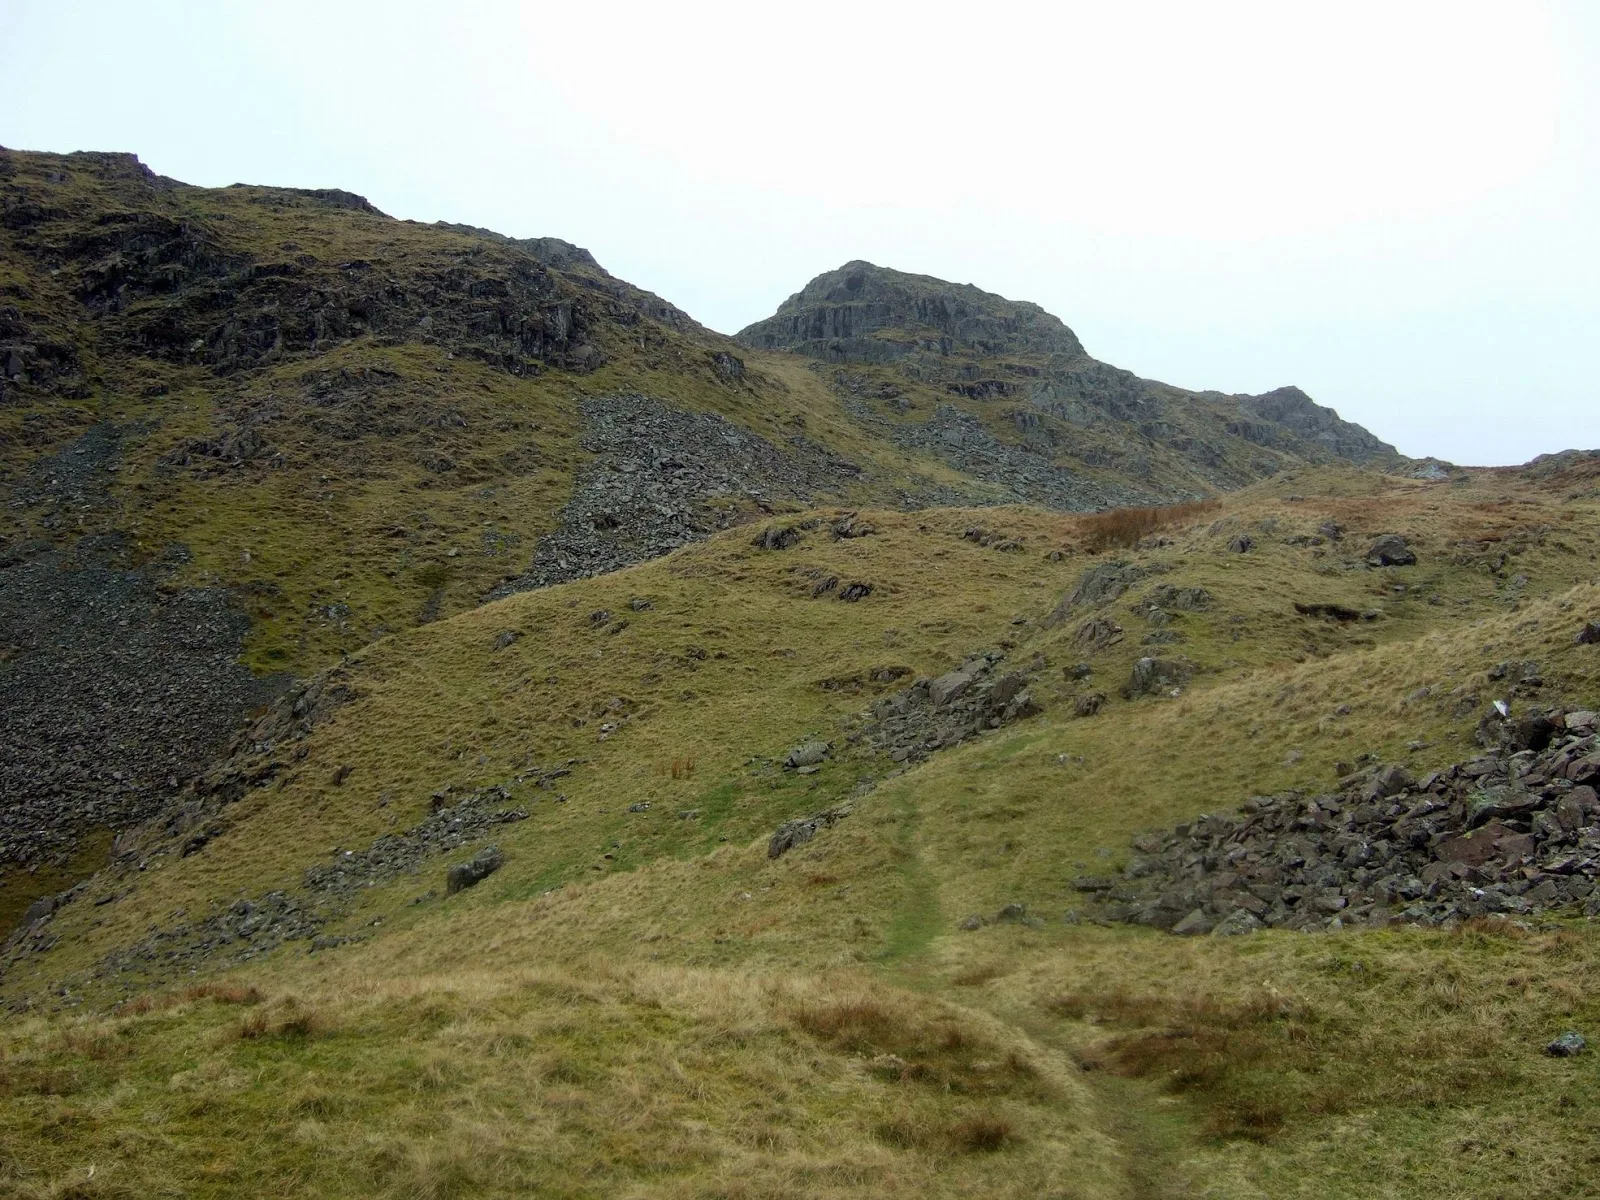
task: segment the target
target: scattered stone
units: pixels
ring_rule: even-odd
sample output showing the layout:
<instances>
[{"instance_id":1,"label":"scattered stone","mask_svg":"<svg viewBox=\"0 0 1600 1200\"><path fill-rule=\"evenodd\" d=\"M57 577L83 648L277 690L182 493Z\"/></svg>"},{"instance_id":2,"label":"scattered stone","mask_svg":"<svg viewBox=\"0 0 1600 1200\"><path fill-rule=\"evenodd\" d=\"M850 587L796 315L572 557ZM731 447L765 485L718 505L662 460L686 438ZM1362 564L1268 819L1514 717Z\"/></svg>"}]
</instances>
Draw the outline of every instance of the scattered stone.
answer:
<instances>
[{"instance_id":1,"label":"scattered stone","mask_svg":"<svg viewBox=\"0 0 1600 1200\"><path fill-rule=\"evenodd\" d=\"M1600 621L1589 621L1581 628L1575 639L1575 643L1581 645L1600 644Z\"/></svg>"},{"instance_id":2,"label":"scattered stone","mask_svg":"<svg viewBox=\"0 0 1600 1200\"><path fill-rule=\"evenodd\" d=\"M873 584L865 582L854 582L841 589L838 594L838 599L845 602L855 602L865 598L873 592Z\"/></svg>"},{"instance_id":3,"label":"scattered stone","mask_svg":"<svg viewBox=\"0 0 1600 1200\"><path fill-rule=\"evenodd\" d=\"M959 924L959 928L965 931L974 931L983 928L986 923L985 919L980 915L975 913L967 915Z\"/></svg>"},{"instance_id":4,"label":"scattered stone","mask_svg":"<svg viewBox=\"0 0 1600 1200\"><path fill-rule=\"evenodd\" d=\"M1024 923L1028 916L1028 909L1025 904L1018 902L1010 902L1003 906L996 915L995 920L1000 923Z\"/></svg>"},{"instance_id":5,"label":"scattered stone","mask_svg":"<svg viewBox=\"0 0 1600 1200\"><path fill-rule=\"evenodd\" d=\"M670 552L742 520L740 508L726 504L728 497L782 499L811 504L823 497L834 497L859 479L860 469L798 434L781 447L714 413L680 410L641 394L610 394L583 400L583 446L595 456L577 470L570 500L561 511L559 527L539 540L527 571L493 589L485 599L611 572Z\"/></svg>"},{"instance_id":6,"label":"scattered stone","mask_svg":"<svg viewBox=\"0 0 1600 1200\"><path fill-rule=\"evenodd\" d=\"M448 869L446 879L446 895L453 895L467 888L473 887L503 866L504 856L497 846L491 845L478 852L473 858L464 863L454 865Z\"/></svg>"},{"instance_id":7,"label":"scattered stone","mask_svg":"<svg viewBox=\"0 0 1600 1200\"><path fill-rule=\"evenodd\" d=\"M284 695L288 676L255 677L237 660L251 621L223 588L174 589L169 573L187 554L179 547L142 568L132 566L132 545L112 535L81 539L73 553L43 550L0 564L0 872L68 861L89 831L127 829L153 817L229 750L248 715Z\"/></svg>"},{"instance_id":8,"label":"scattered stone","mask_svg":"<svg viewBox=\"0 0 1600 1200\"><path fill-rule=\"evenodd\" d=\"M1254 549L1256 542L1249 534L1242 533L1235 536L1229 543L1228 548L1231 552L1240 553L1246 553Z\"/></svg>"},{"instance_id":9,"label":"scattered stone","mask_svg":"<svg viewBox=\"0 0 1600 1200\"><path fill-rule=\"evenodd\" d=\"M1410 549L1406 538L1396 534L1385 534L1376 539L1367 552L1366 560L1369 565L1376 567L1404 566L1413 565L1417 562L1416 554Z\"/></svg>"},{"instance_id":10,"label":"scattered stone","mask_svg":"<svg viewBox=\"0 0 1600 1200\"><path fill-rule=\"evenodd\" d=\"M1002 674L994 670L1004 657L999 653L987 653L932 681L921 679L899 692L879 699L860 719L860 726L850 736L850 742L863 742L896 762L918 761L928 753L960 744L967 738L1042 711L1031 685L1038 673L1048 667L1045 658L1036 655L1023 669Z\"/></svg>"},{"instance_id":11,"label":"scattered stone","mask_svg":"<svg viewBox=\"0 0 1600 1200\"><path fill-rule=\"evenodd\" d=\"M635 612L641 612L650 610L654 607L652 603L648 598L640 597L635 597L630 599L629 604L630 609Z\"/></svg>"},{"instance_id":12,"label":"scattered stone","mask_svg":"<svg viewBox=\"0 0 1600 1200\"><path fill-rule=\"evenodd\" d=\"M498 633L494 639L493 646L496 651L500 651L509 647L517 641L520 635L517 631L503 630Z\"/></svg>"}]
</instances>

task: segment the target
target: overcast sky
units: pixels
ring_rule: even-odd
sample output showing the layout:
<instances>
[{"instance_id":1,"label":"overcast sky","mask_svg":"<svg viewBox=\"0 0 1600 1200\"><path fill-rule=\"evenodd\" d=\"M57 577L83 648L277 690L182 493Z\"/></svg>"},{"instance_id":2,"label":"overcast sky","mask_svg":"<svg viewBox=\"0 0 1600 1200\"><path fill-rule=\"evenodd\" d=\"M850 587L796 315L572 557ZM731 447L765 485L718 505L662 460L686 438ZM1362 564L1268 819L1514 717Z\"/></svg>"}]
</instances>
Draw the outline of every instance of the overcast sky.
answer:
<instances>
[{"instance_id":1,"label":"overcast sky","mask_svg":"<svg viewBox=\"0 0 1600 1200\"><path fill-rule=\"evenodd\" d=\"M766 315L813 276L857 257L1037 302L1066 321L1099 359L1182 386L1255 393L1291 382L1410 453L1481 464L1511 463L1570 446L1600 447L1600 218L1600 4L1424 2L987 4L430 3L0 0L0 145L37 150L132 150L158 172L202 186L244 182L349 188L395 216L468 222L518 236L555 235L590 248L605 267L729 333Z\"/></svg>"}]
</instances>

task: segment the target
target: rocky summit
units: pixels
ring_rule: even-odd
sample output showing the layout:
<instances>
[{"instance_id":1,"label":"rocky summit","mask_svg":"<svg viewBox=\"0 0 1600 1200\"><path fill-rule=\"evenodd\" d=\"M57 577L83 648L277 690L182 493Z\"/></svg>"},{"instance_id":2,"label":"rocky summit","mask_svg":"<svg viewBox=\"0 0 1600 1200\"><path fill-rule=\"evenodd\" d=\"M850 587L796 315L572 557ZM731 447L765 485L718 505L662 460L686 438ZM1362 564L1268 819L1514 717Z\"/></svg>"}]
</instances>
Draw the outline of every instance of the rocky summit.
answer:
<instances>
[{"instance_id":1,"label":"rocky summit","mask_svg":"<svg viewBox=\"0 0 1600 1200\"><path fill-rule=\"evenodd\" d=\"M1185 390L1098 362L1054 315L971 287L852 262L811 282L769 318L725 338L564 239L398 220L341 188L188 187L123 154L0 153L0 1195L736 1197L1572 1197L1592 1191L1592 1058L1600 1013L1600 452L1569 450L1494 470L1408 458L1290 386L1254 397Z\"/></svg>"}]
</instances>

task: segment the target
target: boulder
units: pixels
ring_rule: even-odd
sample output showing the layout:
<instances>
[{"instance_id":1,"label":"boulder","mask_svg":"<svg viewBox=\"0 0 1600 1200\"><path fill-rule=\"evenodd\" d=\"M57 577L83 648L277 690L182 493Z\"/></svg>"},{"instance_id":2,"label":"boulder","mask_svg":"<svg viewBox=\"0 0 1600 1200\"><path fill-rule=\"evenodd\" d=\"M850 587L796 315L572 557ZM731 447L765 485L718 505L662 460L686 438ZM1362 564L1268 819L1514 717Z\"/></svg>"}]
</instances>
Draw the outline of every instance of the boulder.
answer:
<instances>
[{"instance_id":1,"label":"boulder","mask_svg":"<svg viewBox=\"0 0 1600 1200\"><path fill-rule=\"evenodd\" d=\"M756 536L752 541L752 545L759 550L777 551L789 548L801 541L803 535L800 530L794 527L769 527Z\"/></svg>"},{"instance_id":2,"label":"boulder","mask_svg":"<svg viewBox=\"0 0 1600 1200\"><path fill-rule=\"evenodd\" d=\"M1553 1057L1574 1057L1584 1052L1586 1048L1586 1040L1578 1032L1569 1030L1547 1044L1543 1053Z\"/></svg>"},{"instance_id":3,"label":"boulder","mask_svg":"<svg viewBox=\"0 0 1600 1200\"><path fill-rule=\"evenodd\" d=\"M788 769L795 769L819 764L829 755L831 748L829 743L813 740L793 747L784 757L783 766Z\"/></svg>"},{"instance_id":4,"label":"boulder","mask_svg":"<svg viewBox=\"0 0 1600 1200\"><path fill-rule=\"evenodd\" d=\"M491 845L482 850L467 862L454 865L447 870L446 895L453 895L467 888L473 887L503 866L504 856L497 846Z\"/></svg>"},{"instance_id":5,"label":"boulder","mask_svg":"<svg viewBox=\"0 0 1600 1200\"><path fill-rule=\"evenodd\" d=\"M981 671L982 663L969 663L960 668L947 673L933 680L929 687L929 699L935 708L945 708L966 693L976 681Z\"/></svg>"},{"instance_id":6,"label":"boulder","mask_svg":"<svg viewBox=\"0 0 1600 1200\"><path fill-rule=\"evenodd\" d=\"M1233 538L1229 543L1228 548L1231 552L1240 553L1247 553L1255 548L1255 540L1248 534L1241 533Z\"/></svg>"},{"instance_id":7,"label":"boulder","mask_svg":"<svg viewBox=\"0 0 1600 1200\"><path fill-rule=\"evenodd\" d=\"M1575 642L1581 645L1600 644L1600 621L1590 621L1585 624L1576 635Z\"/></svg>"},{"instance_id":8,"label":"boulder","mask_svg":"<svg viewBox=\"0 0 1600 1200\"><path fill-rule=\"evenodd\" d=\"M1213 923L1203 910L1196 908L1171 927L1171 932L1178 935L1192 935L1209 933L1213 927Z\"/></svg>"},{"instance_id":9,"label":"boulder","mask_svg":"<svg viewBox=\"0 0 1600 1200\"><path fill-rule=\"evenodd\" d=\"M808 817L784 822L777 828L769 841L768 854L769 859L777 859L794 847L808 842L813 839L818 831L829 827L850 814L851 806L843 805Z\"/></svg>"},{"instance_id":10,"label":"boulder","mask_svg":"<svg viewBox=\"0 0 1600 1200\"><path fill-rule=\"evenodd\" d=\"M1416 555L1410 548L1405 538L1396 534L1384 534L1375 540L1366 555L1366 560L1369 565L1376 567L1385 567L1414 565L1417 561Z\"/></svg>"},{"instance_id":11,"label":"boulder","mask_svg":"<svg viewBox=\"0 0 1600 1200\"><path fill-rule=\"evenodd\" d=\"M1075 715L1081 718L1086 718L1095 715L1101 710L1107 699L1106 695L1097 692L1081 696L1075 701L1074 708Z\"/></svg>"}]
</instances>

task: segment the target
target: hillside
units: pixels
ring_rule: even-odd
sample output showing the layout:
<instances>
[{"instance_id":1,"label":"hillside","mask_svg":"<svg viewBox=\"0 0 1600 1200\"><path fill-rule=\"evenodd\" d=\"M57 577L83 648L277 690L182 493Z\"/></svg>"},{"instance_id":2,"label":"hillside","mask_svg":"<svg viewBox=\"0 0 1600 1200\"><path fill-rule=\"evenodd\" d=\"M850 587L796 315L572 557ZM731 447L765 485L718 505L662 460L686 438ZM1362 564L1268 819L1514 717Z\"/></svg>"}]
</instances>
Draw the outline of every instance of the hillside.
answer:
<instances>
[{"instance_id":1,"label":"hillside","mask_svg":"<svg viewBox=\"0 0 1600 1200\"><path fill-rule=\"evenodd\" d=\"M394 220L351 192L248 186L204 190L155 175L131 155L0 152L0 794L21 799L0 812L0 922L100 864L116 833L160 808L219 755L236 726L290 686L382 637L470 609L493 597L615 570L771 513L829 504L897 509L1020 502L1074 510L1196 496L1327 456L1289 435L1299 410L1265 415L1254 443L1222 434L1187 448L1134 412L1097 418L1085 443L1057 448L1055 421L993 406L985 390L840 373L785 350L755 352L705 329L668 302L609 275L588 252L556 238L511 239L482 229ZM978 381L1032 368L1022 349L995 341L951 344L949 359ZM1031 310L1046 336L1030 352L1077 345L1055 320Z\"/></svg>"},{"instance_id":2,"label":"hillside","mask_svg":"<svg viewBox=\"0 0 1600 1200\"><path fill-rule=\"evenodd\" d=\"M1021 507L911 512L827 508L772 516L630 568L528 591L378 641L284 698L200 785L118 846L112 864L12 939L5 968L0 1180L17 1195L143 1193L160 1186L195 1194L754 1195L1368 1196L1380 1177L1395 1196L1578 1195L1587 1186L1591 1091L1585 1063L1540 1052L1566 1028L1596 1034L1596 940L1581 903L1531 904L1537 872L1486 918L1406 919L1349 876L1343 929L1195 938L1118 920L1096 896L1138 862L1147 836L1275 794L1298 804L1402 770L1408 785L1493 752L1495 699L1519 722L1600 703L1600 459L1578 455L1428 483L1336 466L1299 469L1204 505L1156 515L1135 546L1115 544L1125 522ZM450 895L446 868L499 863L480 883ZM1562 870L1600 873L1581 829ZM1593 752L1575 713L1565 762ZM1416 562L1383 566L1395 534Z\"/></svg>"},{"instance_id":3,"label":"hillside","mask_svg":"<svg viewBox=\"0 0 1600 1200\"><path fill-rule=\"evenodd\" d=\"M1290 386L1258 397L1187 391L1102 364L1051 313L974 288L854 262L815 279L766 320L725 338L561 240L395 220L348 191L181 185L121 154L0 156L0 1196L670 1196L1567 1197L1592 1191L1592 1048L1558 1054L1600 1034L1600 453L1567 451L1503 470L1413 462Z\"/></svg>"}]
</instances>

